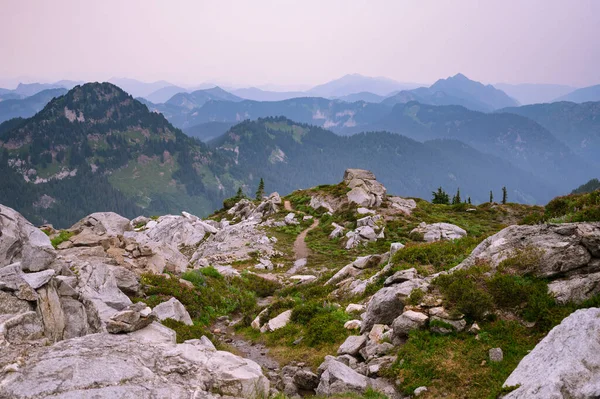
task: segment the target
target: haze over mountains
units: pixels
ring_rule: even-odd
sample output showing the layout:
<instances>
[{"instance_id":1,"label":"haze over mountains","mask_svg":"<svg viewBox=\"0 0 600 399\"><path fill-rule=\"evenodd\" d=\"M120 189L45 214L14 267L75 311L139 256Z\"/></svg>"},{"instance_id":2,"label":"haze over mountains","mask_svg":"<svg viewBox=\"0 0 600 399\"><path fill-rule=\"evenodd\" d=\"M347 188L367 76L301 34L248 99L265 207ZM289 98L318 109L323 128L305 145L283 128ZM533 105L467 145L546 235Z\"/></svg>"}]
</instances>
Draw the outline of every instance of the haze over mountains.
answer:
<instances>
[{"instance_id":1,"label":"haze over mountains","mask_svg":"<svg viewBox=\"0 0 600 399\"><path fill-rule=\"evenodd\" d=\"M511 201L541 203L599 175L598 170L600 103L561 103L499 108L517 102L496 88L472 81L460 74L425 88L404 90L380 102L352 101L319 97L301 97L278 101L248 101L219 87L177 93L160 105L134 97L111 83L92 83L78 86L65 94L65 89L46 90L25 99L1 101L0 105L18 102L25 111L17 115L25 118L35 111L23 105L45 95L48 103L41 111L28 119L12 119L0 125L0 167L3 177L0 202L15 207L35 221L66 225L95 210L115 210L126 215L168 213L186 209L201 215L220 207L220 202L241 187L250 195L261 176L269 189L286 193L301 187L339 181L339 171L349 167L372 169L393 193L427 198L440 185L450 192L458 189L475 203L487 201L489 193L507 185ZM399 93L425 93L421 101L396 102ZM464 105L438 105L425 103L441 97L440 92ZM466 102L495 111L482 112L464 107ZM334 84L337 95L345 92ZM208 143L197 141L178 130Z\"/></svg>"}]
</instances>

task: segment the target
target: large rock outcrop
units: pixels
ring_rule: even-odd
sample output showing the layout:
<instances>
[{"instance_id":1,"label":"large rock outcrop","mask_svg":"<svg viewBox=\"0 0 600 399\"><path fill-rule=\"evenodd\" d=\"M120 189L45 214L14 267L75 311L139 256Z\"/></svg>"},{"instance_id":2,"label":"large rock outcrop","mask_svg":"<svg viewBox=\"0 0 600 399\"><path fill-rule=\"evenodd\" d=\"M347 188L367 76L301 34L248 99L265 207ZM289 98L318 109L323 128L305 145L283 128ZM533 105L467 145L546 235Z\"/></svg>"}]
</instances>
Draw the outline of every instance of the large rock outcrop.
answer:
<instances>
[{"instance_id":1,"label":"large rock outcrop","mask_svg":"<svg viewBox=\"0 0 600 399\"><path fill-rule=\"evenodd\" d=\"M419 224L419 226L412 230L410 234L418 234L422 235L425 242L432 242L444 240L452 240L461 238L467 235L466 231L458 226L448 223L439 223L427 224L423 222Z\"/></svg>"},{"instance_id":2,"label":"large rock outcrop","mask_svg":"<svg viewBox=\"0 0 600 399\"><path fill-rule=\"evenodd\" d=\"M216 398L223 394L228 397L247 398L258 397L269 392L269 383L258 364L227 352L219 351L206 339L186 341L182 344L148 342L133 335L95 334L60 342L48 347L38 348L24 360L24 364L15 371L4 375L0 379L0 397L17 399L50 397L57 398L94 398L99 399L128 398Z\"/></svg>"},{"instance_id":3,"label":"large rock outcrop","mask_svg":"<svg viewBox=\"0 0 600 399\"><path fill-rule=\"evenodd\" d=\"M200 244L192 257L191 262L195 264L229 265L234 261L251 259L251 253L259 253L264 257L271 257L275 252L273 248L273 241L262 232L259 227L261 219L257 218L251 218L235 224L230 224L224 223L222 227L216 234L212 235Z\"/></svg>"},{"instance_id":4,"label":"large rock outcrop","mask_svg":"<svg viewBox=\"0 0 600 399\"><path fill-rule=\"evenodd\" d=\"M368 170L356 169L347 169L344 174L344 183L352 190L347 193L348 201L364 207L379 207L386 197L386 189L381 183L377 181L374 174Z\"/></svg>"},{"instance_id":5,"label":"large rock outcrop","mask_svg":"<svg viewBox=\"0 0 600 399\"><path fill-rule=\"evenodd\" d=\"M496 268L505 260L519 255L526 264L526 271L540 277L548 278L554 280L549 286L551 291L559 301L564 302L572 301L579 302L600 292L600 279L598 275L600 271L600 222L592 223L576 223L531 225L515 225L506 228L485 240L474 249L470 256L453 270L471 267L479 262L489 263L492 268Z\"/></svg>"},{"instance_id":6,"label":"large rock outcrop","mask_svg":"<svg viewBox=\"0 0 600 399\"><path fill-rule=\"evenodd\" d=\"M578 310L566 318L557 326L526 356L522 360L503 385L517 388L503 398L508 399L538 399L587 398L600 398L600 309L596 308Z\"/></svg>"},{"instance_id":7,"label":"large rock outcrop","mask_svg":"<svg viewBox=\"0 0 600 399\"><path fill-rule=\"evenodd\" d=\"M34 272L47 269L55 259L56 255L49 239L47 235L27 221L23 216L11 208L0 205L0 268L19 262L23 270Z\"/></svg>"}]
</instances>

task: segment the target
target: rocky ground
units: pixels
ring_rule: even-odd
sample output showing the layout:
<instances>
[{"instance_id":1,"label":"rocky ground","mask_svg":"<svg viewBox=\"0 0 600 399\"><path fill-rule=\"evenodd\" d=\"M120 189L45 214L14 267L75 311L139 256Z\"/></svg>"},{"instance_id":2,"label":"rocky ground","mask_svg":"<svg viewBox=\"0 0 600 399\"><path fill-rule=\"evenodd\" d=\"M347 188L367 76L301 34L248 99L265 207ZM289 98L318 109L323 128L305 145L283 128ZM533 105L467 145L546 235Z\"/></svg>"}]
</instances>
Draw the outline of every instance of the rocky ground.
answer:
<instances>
[{"instance_id":1,"label":"rocky ground","mask_svg":"<svg viewBox=\"0 0 600 399\"><path fill-rule=\"evenodd\" d=\"M600 341L598 334L600 295L600 224L594 215L600 205L597 193L560 198L541 208L515 204L439 205L390 195L369 171L349 169L340 184L297 191L282 199L276 192L259 202L237 197L230 209L223 209L204 220L188 213L130 220L109 212L93 213L66 230L58 231L49 226L34 227L14 210L0 206L0 398L193 398L338 397L374 398L437 397L583 398L600 396Z\"/></svg>"}]
</instances>

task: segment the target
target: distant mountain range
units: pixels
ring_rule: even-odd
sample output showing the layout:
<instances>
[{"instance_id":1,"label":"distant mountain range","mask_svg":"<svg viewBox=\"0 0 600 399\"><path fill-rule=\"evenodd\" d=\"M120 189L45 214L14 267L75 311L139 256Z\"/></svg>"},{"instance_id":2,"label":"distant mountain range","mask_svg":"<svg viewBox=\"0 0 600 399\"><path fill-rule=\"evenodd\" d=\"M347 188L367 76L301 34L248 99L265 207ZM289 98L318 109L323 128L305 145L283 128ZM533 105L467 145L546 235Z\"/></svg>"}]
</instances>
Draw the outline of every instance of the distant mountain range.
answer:
<instances>
[{"instance_id":1,"label":"distant mountain range","mask_svg":"<svg viewBox=\"0 0 600 399\"><path fill-rule=\"evenodd\" d=\"M412 89L420 86L419 84L411 83L401 83L391 79L382 77L369 77L358 74L350 74L342 77L314 87L306 92L308 96L329 98L336 97L341 97L362 92L369 92L381 96L386 96L395 91Z\"/></svg>"},{"instance_id":2,"label":"distant mountain range","mask_svg":"<svg viewBox=\"0 0 600 399\"><path fill-rule=\"evenodd\" d=\"M63 88L54 88L52 89L47 89L28 97L22 98L7 99L0 102L0 123L13 118L26 118L32 116L43 108L51 99L65 94L67 90Z\"/></svg>"},{"instance_id":3,"label":"distant mountain range","mask_svg":"<svg viewBox=\"0 0 600 399\"><path fill-rule=\"evenodd\" d=\"M522 105L545 103L549 103L554 101L558 98L571 92L576 89L575 87L563 85L547 84L510 84L498 83L493 86L505 92L506 94L515 99Z\"/></svg>"},{"instance_id":4,"label":"distant mountain range","mask_svg":"<svg viewBox=\"0 0 600 399\"><path fill-rule=\"evenodd\" d=\"M504 92L495 88L491 85L484 85L479 82L473 81L460 74L444 79L440 79L428 88L423 87L412 90L407 90L401 91L383 100L384 104L392 106L396 104L417 101L423 104L440 105L460 105L473 110L485 112L489 112L500 108L519 105L517 101L511 98Z\"/></svg>"},{"instance_id":5,"label":"distant mountain range","mask_svg":"<svg viewBox=\"0 0 600 399\"><path fill-rule=\"evenodd\" d=\"M569 146L572 151L582 157L590 164L600 167L600 102L587 102L580 104L569 102L557 102L548 104L538 104L512 108L507 108L497 111L522 115L538 123L549 131L555 137Z\"/></svg>"},{"instance_id":6,"label":"distant mountain range","mask_svg":"<svg viewBox=\"0 0 600 399\"><path fill-rule=\"evenodd\" d=\"M301 97L305 97L307 92L293 91L286 92L268 91L257 88L252 87L248 88L237 89L231 90L231 93L235 95L244 99L252 100L257 101L279 101L294 98Z\"/></svg>"},{"instance_id":7,"label":"distant mountain range","mask_svg":"<svg viewBox=\"0 0 600 399\"><path fill-rule=\"evenodd\" d=\"M596 85L574 90L574 91L563 96L559 97L554 100L555 102L562 101L568 101L572 102L579 103L594 101L600 101L600 85Z\"/></svg>"},{"instance_id":8,"label":"distant mountain range","mask_svg":"<svg viewBox=\"0 0 600 399\"><path fill-rule=\"evenodd\" d=\"M170 98L165 104L179 107L190 110L201 107L209 101L214 100L236 102L242 101L243 99L232 94L218 87L213 87L215 88L194 91L190 93L179 93Z\"/></svg>"},{"instance_id":9,"label":"distant mountain range","mask_svg":"<svg viewBox=\"0 0 600 399\"><path fill-rule=\"evenodd\" d=\"M27 119L11 119L0 126L0 202L16 208L36 223L50 221L59 227L69 225L91 211L112 210L128 216L144 213L148 215L186 210L202 216L219 207L223 198L233 195L240 186L250 194L263 176L267 190L284 192L325 182L336 183L346 167L371 168L392 193L428 198L431 191L440 185L451 193L458 188L475 202L486 201L489 190L499 191L502 186L508 186L510 198L515 201L542 203L563 192L563 180L572 190L573 181L586 181L597 174L545 129L527 118L510 114L483 114L457 106L441 107L411 103L390 107L362 102L353 103L356 113L345 117L358 121L382 110L388 110L378 119L389 122L393 117L399 125L420 142L395 133L362 133L344 138L320 127L296 122L284 117L271 117L232 125L228 122L205 122L203 128L187 129L190 134L213 136L215 131L226 129L227 133L211 141L210 147L185 135L159 114L153 112L119 88L109 83L92 83L76 87L63 96L53 99L36 115ZM290 109L313 120L315 109L303 110L307 104L322 110L332 108L325 118L341 118L348 103L314 98L281 101L279 105L296 102ZM224 104L265 104L249 101L232 102L211 100L198 110L205 110Z\"/></svg>"}]
</instances>

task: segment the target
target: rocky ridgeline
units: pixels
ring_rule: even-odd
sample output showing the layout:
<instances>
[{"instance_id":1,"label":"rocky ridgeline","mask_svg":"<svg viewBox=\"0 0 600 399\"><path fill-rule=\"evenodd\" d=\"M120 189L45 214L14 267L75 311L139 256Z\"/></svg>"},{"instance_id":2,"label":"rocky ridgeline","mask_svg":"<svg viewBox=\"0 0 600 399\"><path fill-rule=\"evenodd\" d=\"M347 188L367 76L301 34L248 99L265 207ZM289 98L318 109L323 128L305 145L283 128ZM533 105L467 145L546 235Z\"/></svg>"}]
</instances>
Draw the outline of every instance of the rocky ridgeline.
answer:
<instances>
[{"instance_id":1,"label":"rocky ridgeline","mask_svg":"<svg viewBox=\"0 0 600 399\"><path fill-rule=\"evenodd\" d=\"M159 323L168 318L190 326L194 323L184 306L174 297L151 308L142 302L132 303L130 297L143 295L140 276L145 273L164 274L172 279L189 270L213 265L223 276L240 274L232 265L236 262L248 262L250 270L288 285L303 284L320 277L320 271L312 269L306 258L298 259L287 273L271 273L282 254L275 249L276 239L265 234L269 227L295 226L313 217L292 212L282 217L283 201L276 192L258 203L241 198L220 222L204 220L185 212L153 219L141 216L131 221L111 212L91 213L66 231L56 231L50 226L43 226L45 234L12 209L0 205L0 398L148 397L243 398L262 397L281 392L292 398L307 394L332 395L351 393L363 394L370 388L383 392L390 398L402 398L391 383L383 378L381 372L397 361L397 348L404 344L413 330L428 329L442 335L464 330L477 335L480 326L445 308L440 294L435 291L433 280L441 274L424 277L414 268L392 272L395 254L405 246L394 242L386 253L361 256L340 269L323 284L334 288L327 300L364 297L369 286L384 279L383 288L358 303L349 304L344 311L354 317L343 326L354 333L314 371L297 361L265 372L257 362L219 350L205 337L176 344L176 332ZM550 279L549 290L561 302L581 302L600 292L600 223L570 223L557 225L511 226L484 240L463 263L446 273L452 273L486 263L493 273L505 259L533 252L537 257L524 272ZM600 348L598 308L576 311L552 331L520 364L507 380L505 386L519 386L506 397L515 398L593 397L600 396L598 355ZM334 224L329 239L341 239L340 248L350 249L385 238L386 220L397 215L410 215L417 205L415 201L389 195L371 172L349 168L344 177L347 194L336 197L326 193L312 194L309 204L313 209L333 213L351 203L359 216L356 226ZM419 224L411 233L428 242L459 239L467 234L461 227L446 223ZM286 326L292 318L292 310L279 311L265 319L270 301L266 301L264 310L253 319L252 327L266 334ZM489 361L502 361L502 348L490 348ZM421 395L428 388L420 386L414 394ZM305 268L314 274L294 274Z\"/></svg>"},{"instance_id":2,"label":"rocky ridgeline","mask_svg":"<svg viewBox=\"0 0 600 399\"><path fill-rule=\"evenodd\" d=\"M159 324L156 320L170 318L191 325L191 319L184 307L174 298L151 309L142 303L132 304L126 293L139 293L139 272L185 271L189 260L177 249L195 245L214 229L191 215L171 216L146 221L146 229L136 232L133 227L141 223L139 218L133 225L128 220L112 213L99 213L88 216L69 229L74 235L54 249L48 236L33 226L14 210L0 205L0 367L0 397L13 398L64 397L94 397L103 398L126 397L214 397L211 392L243 398L255 396L269 391L269 382L255 362L216 349L207 338L176 344L174 331Z\"/></svg>"}]
</instances>

